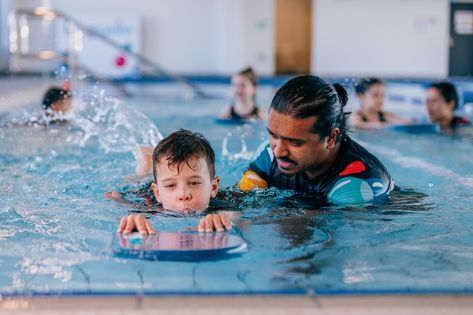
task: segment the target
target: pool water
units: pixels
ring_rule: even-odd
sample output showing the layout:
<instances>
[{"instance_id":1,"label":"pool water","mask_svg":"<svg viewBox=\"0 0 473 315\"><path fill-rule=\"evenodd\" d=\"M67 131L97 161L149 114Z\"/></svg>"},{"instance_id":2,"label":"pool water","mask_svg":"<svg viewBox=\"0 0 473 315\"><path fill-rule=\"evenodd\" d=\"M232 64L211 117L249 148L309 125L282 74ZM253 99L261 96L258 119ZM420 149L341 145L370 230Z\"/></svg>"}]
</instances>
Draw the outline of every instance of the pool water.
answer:
<instances>
[{"instance_id":1,"label":"pool water","mask_svg":"<svg viewBox=\"0 0 473 315\"><path fill-rule=\"evenodd\" d=\"M113 255L110 244L120 217L136 209L103 198L104 191L130 191L142 187L149 179L138 181L133 177L136 147L141 144L153 145L164 135L182 127L203 133L211 142L217 154L217 174L221 176L224 195L232 198L232 189L259 144L268 137L263 122L240 126L215 123L215 117L225 99L157 100L134 98L124 102L98 94L82 96L68 122L52 124L47 127L18 123L40 114L34 111L13 114L15 123L0 128L0 295L55 294L105 294L232 293L299 292L413 292L424 291L473 292L473 216L471 204L473 199L473 135L410 134L386 130L377 132L353 132L352 136L380 158L390 171L398 187L388 204L364 208L318 206L306 200L296 198L292 192L271 189L249 193L232 201L244 210L240 228L249 244L249 251L241 256L226 260L199 262L169 262L123 259ZM155 228L165 230L186 229L197 225L199 218L165 214L152 214L151 220ZM266 108L273 90L262 93L260 104Z\"/></svg>"}]
</instances>

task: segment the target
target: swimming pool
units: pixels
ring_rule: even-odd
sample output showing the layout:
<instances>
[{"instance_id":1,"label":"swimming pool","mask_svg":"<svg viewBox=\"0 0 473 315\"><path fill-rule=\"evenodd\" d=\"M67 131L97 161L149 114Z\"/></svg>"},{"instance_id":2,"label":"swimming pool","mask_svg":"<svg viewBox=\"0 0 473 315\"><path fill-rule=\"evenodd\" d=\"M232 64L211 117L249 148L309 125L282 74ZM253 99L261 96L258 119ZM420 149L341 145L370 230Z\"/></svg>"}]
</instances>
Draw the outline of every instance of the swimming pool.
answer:
<instances>
[{"instance_id":1,"label":"swimming pool","mask_svg":"<svg viewBox=\"0 0 473 315\"><path fill-rule=\"evenodd\" d=\"M263 122L241 126L217 124L214 118L224 99L185 100L137 98L125 100L125 104L96 92L85 94L78 111L67 124L55 124L48 127L12 126L0 127L0 296L88 294L191 294L257 293L334 294L343 293L434 292L473 293L473 241L471 203L473 199L472 135L452 136L432 134L413 135L391 131L352 133L354 137L380 158L389 169L399 190L395 191L389 204L362 209L350 207L313 208L313 204L292 200L291 193L273 190L251 193L236 202L245 209L241 229L249 244L249 251L242 256L226 260L196 263L132 260L115 257L109 245L120 218L132 208L103 199L103 193L112 190L131 191L143 184L134 184L131 178L136 162L133 154L138 144L154 144L159 138L159 133L166 134L183 127L204 133L212 143L217 154L217 172L222 178L222 187L233 185L247 165L250 155L267 136ZM199 218L152 215L155 228L168 230L183 229L196 225ZM260 104L267 105L273 89L263 89ZM17 112L17 121L38 113Z\"/></svg>"}]
</instances>

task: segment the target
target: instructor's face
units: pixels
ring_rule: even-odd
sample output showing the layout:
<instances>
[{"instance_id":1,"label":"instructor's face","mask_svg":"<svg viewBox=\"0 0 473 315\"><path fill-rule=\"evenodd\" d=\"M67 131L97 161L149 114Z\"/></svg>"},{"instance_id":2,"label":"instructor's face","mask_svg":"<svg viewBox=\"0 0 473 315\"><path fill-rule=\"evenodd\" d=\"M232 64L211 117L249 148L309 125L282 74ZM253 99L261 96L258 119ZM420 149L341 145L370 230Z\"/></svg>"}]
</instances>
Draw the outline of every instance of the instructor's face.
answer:
<instances>
[{"instance_id":1,"label":"instructor's face","mask_svg":"<svg viewBox=\"0 0 473 315\"><path fill-rule=\"evenodd\" d=\"M323 139L317 134L312 133L311 130L317 120L316 116L299 119L283 114L271 109L269 113L268 122L268 127L270 146L272 150L280 171L285 174L289 175L305 171L310 178L312 173L317 173L318 170L324 166L328 159L329 155L335 144L335 140L330 137Z\"/></svg>"}]
</instances>

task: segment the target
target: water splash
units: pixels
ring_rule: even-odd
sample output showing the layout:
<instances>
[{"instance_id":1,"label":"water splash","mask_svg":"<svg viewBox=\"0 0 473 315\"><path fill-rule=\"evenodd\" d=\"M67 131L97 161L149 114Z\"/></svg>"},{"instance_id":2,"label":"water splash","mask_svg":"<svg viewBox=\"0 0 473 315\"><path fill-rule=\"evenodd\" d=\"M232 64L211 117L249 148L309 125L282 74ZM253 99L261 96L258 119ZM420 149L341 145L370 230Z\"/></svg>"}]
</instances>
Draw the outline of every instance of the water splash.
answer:
<instances>
[{"instance_id":1,"label":"water splash","mask_svg":"<svg viewBox=\"0 0 473 315\"><path fill-rule=\"evenodd\" d=\"M254 152L248 150L246 140L250 136L255 133L253 127L249 124L244 124L246 125L236 127L234 130L228 132L226 136L222 139L222 159L230 161L243 159L244 160L249 160L254 156ZM229 149L229 147L235 148L236 147L240 149L235 152Z\"/></svg>"},{"instance_id":2,"label":"water splash","mask_svg":"<svg viewBox=\"0 0 473 315\"><path fill-rule=\"evenodd\" d=\"M95 139L98 141L100 148L107 152L135 152L140 145L155 146L163 137L159 130L149 118L135 109L125 105L119 100L115 98L105 96L103 92L83 96L81 100L77 102L73 113L68 117L78 130L70 136L70 141L83 146L90 140Z\"/></svg>"}]
</instances>

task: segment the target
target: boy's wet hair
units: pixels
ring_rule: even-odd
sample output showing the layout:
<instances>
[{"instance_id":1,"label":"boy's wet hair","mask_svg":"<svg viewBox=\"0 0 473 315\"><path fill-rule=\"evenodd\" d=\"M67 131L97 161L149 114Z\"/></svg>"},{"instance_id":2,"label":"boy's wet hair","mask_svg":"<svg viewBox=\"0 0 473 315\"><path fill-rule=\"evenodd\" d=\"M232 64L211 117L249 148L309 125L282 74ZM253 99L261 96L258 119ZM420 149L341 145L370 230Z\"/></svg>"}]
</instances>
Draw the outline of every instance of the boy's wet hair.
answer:
<instances>
[{"instance_id":1,"label":"boy's wet hair","mask_svg":"<svg viewBox=\"0 0 473 315\"><path fill-rule=\"evenodd\" d=\"M42 105L45 110L49 109L55 102L61 101L71 96L72 95L70 90L66 90L58 87L50 87L46 92L44 96Z\"/></svg>"},{"instance_id":2,"label":"boy's wet hair","mask_svg":"<svg viewBox=\"0 0 473 315\"><path fill-rule=\"evenodd\" d=\"M282 114L291 116L298 119L302 119L313 116L317 116L316 122L312 128L311 132L320 135L322 140L329 136L334 127L340 129L340 134L337 141L343 139L347 130L347 119L350 113L343 110L348 100L348 95L344 87L339 84L332 85L320 78L312 75L306 75L293 78L284 84L276 93L269 108Z\"/></svg>"},{"instance_id":3,"label":"boy's wet hair","mask_svg":"<svg viewBox=\"0 0 473 315\"><path fill-rule=\"evenodd\" d=\"M196 132L192 132L184 129L180 129L161 140L155 148L152 155L153 167L153 175L156 182L157 176L157 164L164 158L168 158L168 167L173 168L177 166L178 171L181 163L186 162L191 169L193 167L188 163L192 159L196 159L205 158L211 178L212 180L215 175L215 154L208 140L201 134Z\"/></svg>"},{"instance_id":4,"label":"boy's wet hair","mask_svg":"<svg viewBox=\"0 0 473 315\"><path fill-rule=\"evenodd\" d=\"M373 78L363 78L357 81L354 85L356 94L361 95L365 94L367 90L369 90L372 86L380 84L383 85L384 81L381 79L371 77Z\"/></svg>"},{"instance_id":5,"label":"boy's wet hair","mask_svg":"<svg viewBox=\"0 0 473 315\"><path fill-rule=\"evenodd\" d=\"M458 93L455 87L455 85L449 82L436 82L438 83L433 83L428 86L428 88L433 88L437 89L442 96L446 101L448 103L452 101L454 101L454 109L458 109L459 105L459 98Z\"/></svg>"}]
</instances>

